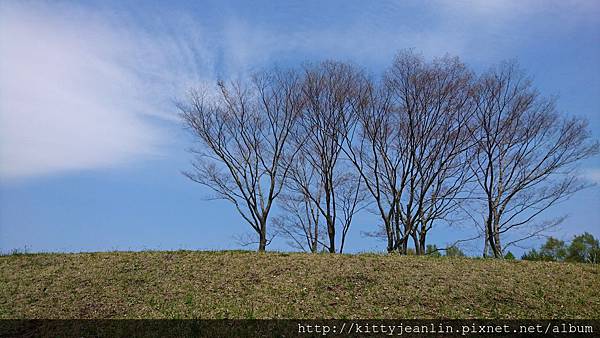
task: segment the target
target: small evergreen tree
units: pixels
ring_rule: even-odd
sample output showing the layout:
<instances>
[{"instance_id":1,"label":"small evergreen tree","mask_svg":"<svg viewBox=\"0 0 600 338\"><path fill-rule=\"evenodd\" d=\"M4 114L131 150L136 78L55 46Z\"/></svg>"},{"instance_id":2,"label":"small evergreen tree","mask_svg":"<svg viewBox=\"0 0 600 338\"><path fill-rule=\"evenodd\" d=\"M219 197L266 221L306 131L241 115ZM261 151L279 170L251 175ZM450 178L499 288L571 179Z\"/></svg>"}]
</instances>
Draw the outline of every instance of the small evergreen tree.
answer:
<instances>
[{"instance_id":1,"label":"small evergreen tree","mask_svg":"<svg viewBox=\"0 0 600 338\"><path fill-rule=\"evenodd\" d=\"M594 238L592 234L585 232L584 234L574 237L570 245L567 249L566 260L571 262L592 263L596 264L600 263L600 244L598 240Z\"/></svg>"},{"instance_id":2,"label":"small evergreen tree","mask_svg":"<svg viewBox=\"0 0 600 338\"><path fill-rule=\"evenodd\" d=\"M426 255L432 256L435 257L440 257L441 255L441 254L439 250L435 244L432 245L430 244L426 246Z\"/></svg>"},{"instance_id":3,"label":"small evergreen tree","mask_svg":"<svg viewBox=\"0 0 600 338\"><path fill-rule=\"evenodd\" d=\"M552 237L549 237L544 245L543 244L539 250L532 249L523 255L520 259L527 260L550 261L561 261L600 264L600 242L591 234L586 232L586 233L574 237L569 246L565 246L565 242Z\"/></svg>"},{"instance_id":4,"label":"small evergreen tree","mask_svg":"<svg viewBox=\"0 0 600 338\"><path fill-rule=\"evenodd\" d=\"M522 255L521 259L524 260L528 260L535 261L542 260L540 255L537 251L536 249L532 249Z\"/></svg>"},{"instance_id":5,"label":"small evergreen tree","mask_svg":"<svg viewBox=\"0 0 600 338\"><path fill-rule=\"evenodd\" d=\"M465 255L463 251L457 246L452 246L448 248L445 253L445 256L450 257L465 257Z\"/></svg>"},{"instance_id":6,"label":"small evergreen tree","mask_svg":"<svg viewBox=\"0 0 600 338\"><path fill-rule=\"evenodd\" d=\"M543 259L541 260L552 261L562 261L565 259L567 251L565 244L565 242L552 237L549 237L544 245L540 249L540 255Z\"/></svg>"}]
</instances>

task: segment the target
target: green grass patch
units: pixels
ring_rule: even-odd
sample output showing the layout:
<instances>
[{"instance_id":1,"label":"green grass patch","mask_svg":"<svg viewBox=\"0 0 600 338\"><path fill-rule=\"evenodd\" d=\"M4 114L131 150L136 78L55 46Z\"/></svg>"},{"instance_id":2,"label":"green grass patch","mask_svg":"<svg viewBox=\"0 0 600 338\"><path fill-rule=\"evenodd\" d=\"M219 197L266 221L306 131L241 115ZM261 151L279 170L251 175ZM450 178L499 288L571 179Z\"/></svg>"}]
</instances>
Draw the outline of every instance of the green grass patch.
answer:
<instances>
[{"instance_id":1,"label":"green grass patch","mask_svg":"<svg viewBox=\"0 0 600 338\"><path fill-rule=\"evenodd\" d=\"M174 252L128 252L61 254L20 254L0 257L0 318L336 318L528 318L549 319L600 318L600 269L598 265L482 259L361 254L357 255L315 255L295 253L211 252L178 251Z\"/></svg>"}]
</instances>

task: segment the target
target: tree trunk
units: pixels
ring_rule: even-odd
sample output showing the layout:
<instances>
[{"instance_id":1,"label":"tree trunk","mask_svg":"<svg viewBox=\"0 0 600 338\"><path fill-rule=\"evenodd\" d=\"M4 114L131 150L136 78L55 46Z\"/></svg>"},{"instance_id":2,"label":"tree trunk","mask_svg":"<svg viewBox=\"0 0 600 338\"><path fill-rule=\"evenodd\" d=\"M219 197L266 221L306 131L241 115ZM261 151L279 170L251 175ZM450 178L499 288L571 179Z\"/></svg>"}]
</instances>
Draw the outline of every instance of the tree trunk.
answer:
<instances>
[{"instance_id":1,"label":"tree trunk","mask_svg":"<svg viewBox=\"0 0 600 338\"><path fill-rule=\"evenodd\" d=\"M318 247L318 237L319 233L318 224L319 223L315 222L314 231L314 236L311 240L311 253L317 253Z\"/></svg>"},{"instance_id":2,"label":"tree trunk","mask_svg":"<svg viewBox=\"0 0 600 338\"><path fill-rule=\"evenodd\" d=\"M394 233L391 222L389 219L383 218L387 239L387 252L390 253L394 251L396 249L394 245Z\"/></svg>"},{"instance_id":3,"label":"tree trunk","mask_svg":"<svg viewBox=\"0 0 600 338\"><path fill-rule=\"evenodd\" d=\"M387 234L387 249L388 253L390 253L394 251L396 249L394 245L394 237L393 232L390 231L390 229L388 229Z\"/></svg>"},{"instance_id":4,"label":"tree trunk","mask_svg":"<svg viewBox=\"0 0 600 338\"><path fill-rule=\"evenodd\" d=\"M426 232L421 232L421 233L419 237L420 254L422 255L426 253Z\"/></svg>"},{"instance_id":5,"label":"tree trunk","mask_svg":"<svg viewBox=\"0 0 600 338\"><path fill-rule=\"evenodd\" d=\"M411 238L413 239L413 243L415 247L415 254L418 255L422 255L423 253L420 246L419 240L416 233L415 232L411 232Z\"/></svg>"},{"instance_id":6,"label":"tree trunk","mask_svg":"<svg viewBox=\"0 0 600 338\"><path fill-rule=\"evenodd\" d=\"M492 218L488 216L488 220L486 222L486 230L487 240L489 244L489 248L493 254L494 258L502 258L502 252L500 242L500 235L497 229L497 224L495 224Z\"/></svg>"},{"instance_id":7,"label":"tree trunk","mask_svg":"<svg viewBox=\"0 0 600 338\"><path fill-rule=\"evenodd\" d=\"M492 257L494 256L493 251L491 248L489 240L486 237L483 253L483 257L486 258Z\"/></svg>"},{"instance_id":8,"label":"tree trunk","mask_svg":"<svg viewBox=\"0 0 600 338\"><path fill-rule=\"evenodd\" d=\"M335 245L335 224L329 219L327 219L328 227L329 247L329 253L334 253L336 252Z\"/></svg>"},{"instance_id":9,"label":"tree trunk","mask_svg":"<svg viewBox=\"0 0 600 338\"><path fill-rule=\"evenodd\" d=\"M342 232L342 234L340 246L339 253L342 254L343 252L344 247L345 243L346 233Z\"/></svg>"},{"instance_id":10,"label":"tree trunk","mask_svg":"<svg viewBox=\"0 0 600 338\"><path fill-rule=\"evenodd\" d=\"M259 239L259 243L258 252L265 252L266 250L267 241L266 236L266 220L261 220L260 225Z\"/></svg>"},{"instance_id":11,"label":"tree trunk","mask_svg":"<svg viewBox=\"0 0 600 338\"><path fill-rule=\"evenodd\" d=\"M489 257L490 253L489 233L488 229L487 224L484 226L485 230L484 242L483 257L485 258Z\"/></svg>"},{"instance_id":12,"label":"tree trunk","mask_svg":"<svg viewBox=\"0 0 600 338\"><path fill-rule=\"evenodd\" d=\"M483 257L486 258L492 257L496 257L493 248L497 246L496 245L495 239L490 230L486 225L485 228L485 236L483 253Z\"/></svg>"},{"instance_id":13,"label":"tree trunk","mask_svg":"<svg viewBox=\"0 0 600 338\"><path fill-rule=\"evenodd\" d=\"M495 225L494 228L494 242L495 246L493 251L494 253L495 258L503 258L503 252L500 239L500 234L497 225Z\"/></svg>"},{"instance_id":14,"label":"tree trunk","mask_svg":"<svg viewBox=\"0 0 600 338\"><path fill-rule=\"evenodd\" d=\"M407 254L408 244L408 237L402 237L398 244L398 252L401 254L405 255Z\"/></svg>"},{"instance_id":15,"label":"tree trunk","mask_svg":"<svg viewBox=\"0 0 600 338\"><path fill-rule=\"evenodd\" d=\"M396 229L395 236L396 234L396 247L398 251L398 253L402 254L406 254L407 252L407 246L408 238L406 235L402 236L401 234L400 227L400 222L398 218L395 225Z\"/></svg>"},{"instance_id":16,"label":"tree trunk","mask_svg":"<svg viewBox=\"0 0 600 338\"><path fill-rule=\"evenodd\" d=\"M489 256L493 256L495 258L502 258L502 251L500 243L500 238L499 233L493 231L492 230L488 236L488 248Z\"/></svg>"}]
</instances>

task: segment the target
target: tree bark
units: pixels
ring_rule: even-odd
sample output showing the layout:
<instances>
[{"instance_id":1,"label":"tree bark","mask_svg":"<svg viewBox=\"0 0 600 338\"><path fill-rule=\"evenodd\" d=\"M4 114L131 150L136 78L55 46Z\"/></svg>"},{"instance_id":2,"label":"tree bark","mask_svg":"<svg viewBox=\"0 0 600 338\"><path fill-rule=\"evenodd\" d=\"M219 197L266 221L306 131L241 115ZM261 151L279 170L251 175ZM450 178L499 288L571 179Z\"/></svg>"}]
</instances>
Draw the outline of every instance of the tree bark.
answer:
<instances>
[{"instance_id":1,"label":"tree bark","mask_svg":"<svg viewBox=\"0 0 600 338\"><path fill-rule=\"evenodd\" d=\"M483 253L483 257L485 258L489 257L491 253L489 237L489 231L487 226L488 225L484 226L485 230L484 245Z\"/></svg>"},{"instance_id":2,"label":"tree bark","mask_svg":"<svg viewBox=\"0 0 600 338\"><path fill-rule=\"evenodd\" d=\"M384 222L384 224L387 240L387 252L390 253L394 251L395 250L394 246L394 242L393 237L394 239L393 229L391 224L391 220L387 217L382 217Z\"/></svg>"},{"instance_id":3,"label":"tree bark","mask_svg":"<svg viewBox=\"0 0 600 338\"><path fill-rule=\"evenodd\" d=\"M335 226L332 221L331 223L328 219L328 227L329 247L329 251L330 253L334 253L336 252L335 245Z\"/></svg>"},{"instance_id":4,"label":"tree bark","mask_svg":"<svg viewBox=\"0 0 600 338\"><path fill-rule=\"evenodd\" d=\"M266 250L267 241L266 234L266 218L265 220L261 220L260 224L259 241L258 252L265 252Z\"/></svg>"},{"instance_id":5,"label":"tree bark","mask_svg":"<svg viewBox=\"0 0 600 338\"><path fill-rule=\"evenodd\" d=\"M422 255L424 255L426 252L426 233L422 232L421 233L419 237L419 242L420 252L417 251L417 254Z\"/></svg>"},{"instance_id":6,"label":"tree bark","mask_svg":"<svg viewBox=\"0 0 600 338\"><path fill-rule=\"evenodd\" d=\"M495 225L494 228L494 242L495 246L493 251L494 251L495 258L503 258L503 252L501 244L500 235L498 227L498 225Z\"/></svg>"}]
</instances>

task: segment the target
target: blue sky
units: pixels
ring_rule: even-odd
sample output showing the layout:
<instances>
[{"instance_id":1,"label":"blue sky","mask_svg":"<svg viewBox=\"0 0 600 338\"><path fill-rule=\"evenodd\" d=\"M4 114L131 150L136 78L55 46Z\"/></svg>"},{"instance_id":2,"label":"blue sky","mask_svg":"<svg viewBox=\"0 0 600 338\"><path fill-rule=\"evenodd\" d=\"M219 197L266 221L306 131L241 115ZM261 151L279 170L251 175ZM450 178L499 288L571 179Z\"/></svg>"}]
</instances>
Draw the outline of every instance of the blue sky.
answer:
<instances>
[{"instance_id":1,"label":"blue sky","mask_svg":"<svg viewBox=\"0 0 600 338\"><path fill-rule=\"evenodd\" d=\"M225 201L205 201L207 190L186 180L179 172L188 168L190 138L181 128L173 102L191 86L242 76L269 64L295 65L302 61L332 58L357 63L373 73L382 72L399 49L413 48L430 58L448 53L455 55L479 71L505 59L517 59L544 95L559 95L558 108L566 114L587 117L594 137L600 139L600 3L593 1L265 1L120 1L50 2L4 1L0 3L0 250L25 249L32 251L92 251L158 249L224 249L241 248L234 238L251 230ZM569 217L554 235L565 240L586 230L600 238L600 187L595 185L546 213L547 218L568 213ZM364 231L372 231L377 218L365 212L357 217L347 245L350 251L383 251L385 243L360 235ZM449 228L441 226L431 236L431 242L442 245L473 233L471 225ZM600 182L600 159L596 157L581 164L581 178L592 182ZM282 238L277 238L270 249L289 250ZM473 254L479 254L480 240L464 247Z\"/></svg>"}]
</instances>

